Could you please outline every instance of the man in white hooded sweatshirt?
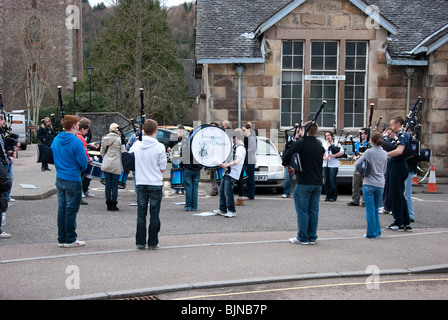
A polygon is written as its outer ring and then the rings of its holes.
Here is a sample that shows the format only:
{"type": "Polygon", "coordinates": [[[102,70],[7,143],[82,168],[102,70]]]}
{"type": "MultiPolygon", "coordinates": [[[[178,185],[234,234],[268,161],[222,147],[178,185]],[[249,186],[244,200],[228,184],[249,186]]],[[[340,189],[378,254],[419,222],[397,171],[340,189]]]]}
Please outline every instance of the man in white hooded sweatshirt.
{"type": "Polygon", "coordinates": [[[143,128],[144,134],[141,141],[136,141],[129,151],[134,153],[135,161],[135,178],[138,192],[137,194],[138,212],[136,238],[136,244],[138,249],[144,249],[147,241],[148,249],[155,249],[159,247],[158,235],[161,225],[159,216],[162,198],[163,177],[163,173],[166,169],[167,162],[164,145],[155,138],[157,134],[158,123],[151,119],[149,119],[144,122],[143,128]],[[150,218],[148,230],[148,239],[146,242],[146,218],[148,209],[148,201],[150,205],[150,218]]]}

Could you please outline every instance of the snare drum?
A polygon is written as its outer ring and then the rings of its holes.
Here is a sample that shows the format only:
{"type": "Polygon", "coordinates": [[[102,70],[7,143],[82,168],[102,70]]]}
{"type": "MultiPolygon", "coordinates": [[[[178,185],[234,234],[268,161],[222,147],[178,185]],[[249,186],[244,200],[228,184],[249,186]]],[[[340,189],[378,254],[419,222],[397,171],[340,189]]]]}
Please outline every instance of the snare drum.
{"type": "MultiPolygon", "coordinates": [[[[125,189],[126,187],[126,183],[129,171],[123,171],[120,176],[119,178],[118,185],[118,189],[125,189]]],[[[106,184],[105,180],[105,176],[103,172],[100,181],[104,186],[106,184]]]]}
{"type": "Polygon", "coordinates": [[[88,163],[87,169],[83,172],[85,172],[85,177],[89,178],[89,179],[101,181],[103,174],[102,170],[101,169],[101,163],[96,161],[94,161],[89,164],[88,163]]]}
{"type": "Polygon", "coordinates": [[[216,180],[219,183],[220,182],[225,172],[225,169],[220,167],[220,168],[215,169],[214,172],[216,180]]]}
{"type": "Polygon", "coordinates": [[[179,189],[184,188],[184,182],[183,169],[181,168],[172,168],[170,172],[170,180],[171,188],[175,189],[179,189]]]}

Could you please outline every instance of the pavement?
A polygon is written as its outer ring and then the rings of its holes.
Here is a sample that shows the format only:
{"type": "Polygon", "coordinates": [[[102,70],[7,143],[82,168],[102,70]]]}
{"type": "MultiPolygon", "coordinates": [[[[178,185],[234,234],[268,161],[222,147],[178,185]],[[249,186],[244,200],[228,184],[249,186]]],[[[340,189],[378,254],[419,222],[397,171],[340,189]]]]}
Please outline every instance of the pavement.
{"type": "MultiPolygon", "coordinates": [[[[185,290],[226,287],[244,285],[315,279],[354,277],[368,278],[373,266],[383,275],[433,273],[448,273],[448,259],[446,251],[448,244],[448,228],[414,228],[413,232],[385,232],[380,239],[372,240],[361,237],[363,229],[319,230],[319,238],[316,245],[292,245],[287,240],[292,236],[291,231],[232,232],[189,234],[167,234],[160,237],[161,248],[154,250],[137,250],[134,245],[134,237],[120,237],[90,240],[84,248],[60,248],[53,242],[0,245],[0,300],[33,299],[43,300],[52,299],[115,299],[151,295],[185,290]]],[[[56,193],[54,184],[55,170],[42,172],[39,164],[35,164],[35,145],[30,145],[28,150],[20,154],[14,170],[14,182],[11,196],[17,200],[35,200],[44,199],[56,193]]],[[[443,200],[448,191],[448,185],[438,185],[443,200]]],[[[208,181],[205,174],[201,181],[208,181]]]]}

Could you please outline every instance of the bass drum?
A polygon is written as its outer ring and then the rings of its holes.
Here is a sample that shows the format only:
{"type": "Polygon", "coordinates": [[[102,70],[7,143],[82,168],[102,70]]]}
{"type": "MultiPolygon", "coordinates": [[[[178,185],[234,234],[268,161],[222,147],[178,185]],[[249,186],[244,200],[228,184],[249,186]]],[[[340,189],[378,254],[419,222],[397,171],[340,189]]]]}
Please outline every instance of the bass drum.
{"type": "Polygon", "coordinates": [[[221,128],[211,125],[202,125],[193,130],[190,135],[190,149],[193,157],[193,161],[209,168],[213,168],[218,166],[226,161],[232,151],[232,141],[228,134],[221,128]]]}

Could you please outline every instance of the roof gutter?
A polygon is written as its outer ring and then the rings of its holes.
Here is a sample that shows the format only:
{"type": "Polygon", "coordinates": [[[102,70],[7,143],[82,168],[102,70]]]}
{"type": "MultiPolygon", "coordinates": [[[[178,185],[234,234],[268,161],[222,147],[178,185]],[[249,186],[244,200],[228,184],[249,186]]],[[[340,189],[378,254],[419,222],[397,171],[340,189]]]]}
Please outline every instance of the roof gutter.
{"type": "Polygon", "coordinates": [[[419,67],[428,66],[428,61],[426,60],[422,60],[402,59],[393,59],[391,58],[389,53],[387,51],[386,53],[387,65],[390,66],[412,66],[419,67]]]}
{"type": "Polygon", "coordinates": [[[197,59],[197,63],[200,64],[252,64],[265,63],[265,59],[263,58],[246,58],[242,57],[244,58],[234,58],[214,59],[197,59]]]}

